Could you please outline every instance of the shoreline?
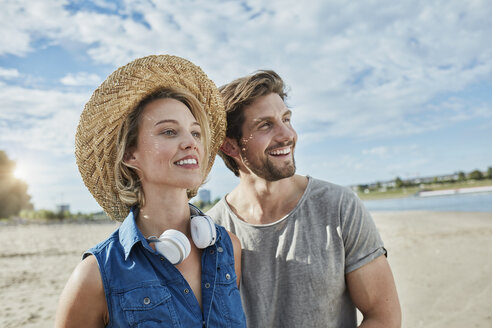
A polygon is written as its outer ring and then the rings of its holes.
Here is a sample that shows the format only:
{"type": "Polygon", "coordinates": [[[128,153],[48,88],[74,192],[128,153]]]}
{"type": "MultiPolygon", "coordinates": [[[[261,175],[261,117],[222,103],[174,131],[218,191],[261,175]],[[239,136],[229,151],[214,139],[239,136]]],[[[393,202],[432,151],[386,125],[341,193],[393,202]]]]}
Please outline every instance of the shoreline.
{"type": "Polygon", "coordinates": [[[492,192],[492,186],[482,186],[480,187],[469,187],[465,188],[447,189],[441,190],[425,191],[421,191],[416,194],[416,196],[421,197],[430,197],[434,196],[453,195],[460,194],[481,193],[492,192]]]}
{"type": "Polygon", "coordinates": [[[486,192],[492,192],[492,179],[485,180],[480,180],[473,183],[457,183],[435,184],[420,186],[401,187],[400,189],[390,189],[382,191],[376,190],[370,191],[367,193],[364,192],[356,193],[361,200],[378,200],[389,199],[408,198],[419,194],[420,193],[429,192],[431,196],[436,191],[436,195],[443,191],[445,195],[451,194],[450,191],[455,190],[460,190],[459,194],[473,193],[477,190],[477,193],[486,192]]]}

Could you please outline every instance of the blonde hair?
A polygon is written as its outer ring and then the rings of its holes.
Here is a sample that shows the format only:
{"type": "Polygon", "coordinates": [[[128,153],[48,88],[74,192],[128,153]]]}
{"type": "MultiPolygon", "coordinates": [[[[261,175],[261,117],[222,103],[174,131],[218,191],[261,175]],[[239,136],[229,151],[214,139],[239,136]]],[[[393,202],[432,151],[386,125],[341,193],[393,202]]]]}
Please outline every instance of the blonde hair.
{"type": "MultiPolygon", "coordinates": [[[[182,89],[172,88],[167,88],[158,91],[144,98],[137,106],[127,117],[124,121],[118,133],[116,144],[116,158],[114,170],[114,174],[118,195],[121,202],[130,207],[136,205],[140,207],[144,206],[145,202],[145,198],[143,189],[135,168],[128,164],[124,160],[126,155],[129,150],[138,146],[137,142],[142,114],[146,106],[155,100],[169,98],[178,100],[187,106],[201,127],[201,141],[204,147],[204,155],[200,164],[203,176],[205,175],[206,165],[202,165],[208,162],[210,142],[210,129],[208,120],[202,106],[195,96],[187,91],[182,89]]],[[[188,198],[192,197],[194,190],[187,190],[188,198]]]]}
{"type": "MultiPolygon", "coordinates": [[[[283,81],[277,73],[271,70],[260,70],[255,72],[251,75],[239,78],[219,88],[222,95],[227,116],[227,124],[226,137],[233,139],[239,142],[242,136],[242,126],[244,122],[244,116],[243,112],[244,108],[250,105],[258,98],[272,93],[277,93],[283,101],[287,96],[286,88],[283,81]]],[[[223,160],[225,164],[235,175],[239,177],[239,169],[238,165],[233,158],[229,156],[219,149],[218,154],[223,160]]]]}

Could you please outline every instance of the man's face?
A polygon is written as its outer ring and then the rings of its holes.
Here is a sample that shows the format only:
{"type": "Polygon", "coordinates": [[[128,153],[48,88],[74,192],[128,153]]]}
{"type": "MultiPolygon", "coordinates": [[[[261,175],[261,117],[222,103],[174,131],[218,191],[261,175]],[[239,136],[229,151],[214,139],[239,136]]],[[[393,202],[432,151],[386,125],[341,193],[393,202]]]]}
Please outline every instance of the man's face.
{"type": "Polygon", "coordinates": [[[242,128],[242,137],[239,142],[240,152],[240,157],[245,167],[259,177],[269,181],[275,181],[292,176],[295,172],[294,149],[297,139],[297,135],[291,124],[291,112],[285,105],[279,95],[275,93],[270,94],[259,98],[253,103],[244,109],[244,122],[242,128]]]}

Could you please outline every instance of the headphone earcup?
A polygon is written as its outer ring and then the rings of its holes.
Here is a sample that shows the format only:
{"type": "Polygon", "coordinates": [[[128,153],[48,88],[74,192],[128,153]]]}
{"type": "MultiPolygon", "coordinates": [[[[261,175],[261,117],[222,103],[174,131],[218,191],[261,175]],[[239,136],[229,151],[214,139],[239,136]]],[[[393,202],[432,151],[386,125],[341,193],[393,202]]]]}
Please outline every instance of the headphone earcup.
{"type": "Polygon", "coordinates": [[[173,264],[179,264],[189,255],[191,250],[191,246],[189,241],[187,237],[181,232],[173,229],[170,229],[165,231],[159,238],[160,242],[156,242],[155,245],[156,250],[165,257],[173,264]]]}
{"type": "Polygon", "coordinates": [[[194,216],[191,220],[191,233],[193,241],[196,246],[201,249],[205,248],[214,244],[216,240],[216,228],[214,223],[212,219],[208,216],[194,216]]]}

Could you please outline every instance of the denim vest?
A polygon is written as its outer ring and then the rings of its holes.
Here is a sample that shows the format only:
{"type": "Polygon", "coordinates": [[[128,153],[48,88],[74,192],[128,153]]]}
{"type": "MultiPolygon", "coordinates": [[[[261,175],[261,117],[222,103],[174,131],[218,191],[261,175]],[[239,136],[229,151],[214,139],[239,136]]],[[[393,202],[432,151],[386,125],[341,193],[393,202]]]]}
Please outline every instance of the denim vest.
{"type": "MultiPolygon", "coordinates": [[[[97,259],[103,283],[109,314],[109,327],[246,327],[246,323],[239,291],[237,287],[232,243],[226,230],[222,226],[217,226],[217,239],[215,244],[202,250],[202,267],[201,284],[203,313],[189,285],[177,268],[160,254],[152,249],[136,225],[135,216],[138,211],[132,210],[122,224],[109,238],[90,249],[84,254],[84,258],[92,254],[97,259]]],[[[190,205],[191,212],[202,212],[190,205]]]]}

